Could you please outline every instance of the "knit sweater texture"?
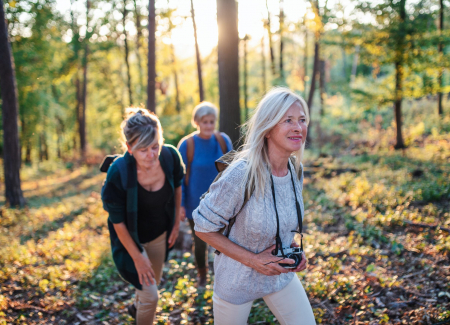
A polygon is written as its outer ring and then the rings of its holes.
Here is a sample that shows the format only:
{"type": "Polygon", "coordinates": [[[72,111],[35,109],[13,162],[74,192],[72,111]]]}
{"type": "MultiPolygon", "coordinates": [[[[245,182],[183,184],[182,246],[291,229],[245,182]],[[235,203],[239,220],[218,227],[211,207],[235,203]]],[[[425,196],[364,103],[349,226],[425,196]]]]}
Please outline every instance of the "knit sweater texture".
{"type": "MultiPolygon", "coordinates": [[[[189,183],[186,187],[184,180],[182,183],[182,206],[185,207],[187,219],[192,219],[192,212],[199,204],[201,196],[206,192],[218,173],[215,166],[215,161],[223,155],[221,148],[215,136],[212,136],[208,139],[203,139],[197,134],[193,135],[194,141],[194,155],[190,170],[189,183]]],[[[179,145],[179,151],[186,167],[188,163],[187,158],[187,144],[185,137],[179,145]]],[[[223,131],[221,134],[226,143],[228,151],[232,150],[232,144],[230,139],[223,131]]]]}
{"type": "MultiPolygon", "coordinates": [[[[293,273],[282,274],[275,276],[266,276],[222,253],[215,257],[214,264],[215,278],[214,293],[227,302],[238,305],[260,298],[283,289],[292,279],[297,274],[293,273]]],[[[242,161],[230,166],[218,181],[211,185],[210,191],[200,203],[199,207],[192,213],[195,223],[195,231],[202,232],[216,232],[228,224],[229,220],[237,213],[243,204],[245,187],[242,183],[245,171],[244,169],[246,162],[242,161]]],[[[254,253],[258,253],[275,244],[276,229],[276,216],[270,182],[267,182],[263,196],[253,195],[239,214],[230,232],[229,239],[244,248],[254,253]]],[[[286,176],[280,177],[273,176],[277,208],[280,221],[280,237],[284,247],[289,247],[293,241],[295,233],[291,230],[298,230],[298,221],[294,195],[290,172],[286,176]]],[[[303,182],[303,173],[299,179],[294,175],[297,196],[303,217],[304,209],[302,196],[303,182]]],[[[290,162],[292,173],[296,173],[293,166],[290,162]]]]}

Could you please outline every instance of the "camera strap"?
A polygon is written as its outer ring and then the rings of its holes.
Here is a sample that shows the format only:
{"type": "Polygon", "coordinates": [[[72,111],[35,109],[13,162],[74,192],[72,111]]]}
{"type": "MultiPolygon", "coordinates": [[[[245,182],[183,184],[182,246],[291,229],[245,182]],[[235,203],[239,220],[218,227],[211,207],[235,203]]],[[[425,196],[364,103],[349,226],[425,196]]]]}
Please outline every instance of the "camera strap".
{"type": "MultiPolygon", "coordinates": [[[[277,225],[276,240],[275,255],[277,255],[280,250],[282,255],[284,258],[285,256],[283,251],[282,242],[279,233],[279,218],[276,203],[275,189],[273,180],[272,173],[270,173],[271,182],[271,186],[273,198],[276,217],[277,225]]],[[[297,213],[299,227],[299,231],[294,230],[290,232],[295,232],[300,234],[301,240],[301,244],[300,248],[303,252],[303,245],[302,238],[303,240],[302,227],[302,220],[301,209],[298,201],[293,174],[291,170],[289,162],[288,163],[288,168],[291,175],[291,179],[293,187],[294,192],[296,209],[297,213]]]]}

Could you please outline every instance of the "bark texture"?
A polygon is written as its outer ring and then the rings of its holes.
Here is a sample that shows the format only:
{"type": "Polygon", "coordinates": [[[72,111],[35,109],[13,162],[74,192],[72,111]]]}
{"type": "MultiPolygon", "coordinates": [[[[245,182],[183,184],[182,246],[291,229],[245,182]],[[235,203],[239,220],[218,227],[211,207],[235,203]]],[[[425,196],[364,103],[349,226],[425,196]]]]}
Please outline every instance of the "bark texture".
{"type": "Polygon", "coordinates": [[[217,18],[219,30],[218,41],[218,62],[219,82],[220,104],[220,131],[224,132],[229,135],[234,145],[238,143],[240,134],[239,129],[240,123],[239,84],[239,40],[237,18],[237,4],[235,0],[217,0],[217,18]]]}
{"type": "Polygon", "coordinates": [[[248,74],[247,57],[248,53],[247,52],[247,43],[249,39],[249,35],[246,35],[243,40],[244,52],[244,83],[243,87],[244,93],[244,101],[245,117],[246,122],[248,119],[248,74]]]}
{"type": "Polygon", "coordinates": [[[199,91],[199,96],[200,102],[204,101],[204,91],[202,73],[202,66],[199,49],[197,35],[197,31],[195,17],[195,13],[194,9],[193,0],[191,0],[191,14],[193,23],[194,35],[195,42],[196,58],[197,68],[199,91]]]}
{"type": "MultiPolygon", "coordinates": [[[[403,75],[404,53],[404,42],[403,37],[398,37],[398,45],[396,53],[395,66],[396,81],[395,84],[395,90],[394,109],[396,125],[396,143],[394,147],[396,149],[401,149],[405,148],[402,133],[402,113],[403,85],[403,75]]],[[[404,25],[406,18],[406,0],[400,0],[400,24],[401,31],[404,31],[404,25]]]]}
{"type": "Polygon", "coordinates": [[[271,27],[271,17],[270,12],[268,6],[267,0],[266,1],[266,6],[268,14],[268,18],[266,23],[266,27],[268,32],[269,46],[270,51],[271,67],[272,76],[275,78],[276,76],[276,72],[275,61],[273,45],[271,27]]]}
{"type": "Polygon", "coordinates": [[[79,129],[80,145],[81,157],[84,162],[86,158],[87,147],[86,132],[86,121],[87,99],[87,84],[88,80],[87,73],[89,49],[89,41],[88,30],[90,2],[87,0],[86,3],[86,36],[84,40],[85,45],[84,54],[82,65],[83,69],[83,83],[81,97],[81,108],[79,116],[79,129]]]}
{"type": "Polygon", "coordinates": [[[284,26],[284,15],[283,0],[280,0],[280,5],[279,22],[280,26],[279,27],[280,47],[279,54],[279,77],[284,80],[284,71],[283,58],[284,42],[283,38],[284,26]]]}
{"type": "Polygon", "coordinates": [[[156,67],[155,28],[155,0],[149,0],[148,28],[149,37],[148,44],[148,72],[147,95],[147,109],[151,111],[151,112],[155,112],[156,108],[156,88],[155,90],[156,82],[156,67]]]}
{"type": "MultiPolygon", "coordinates": [[[[443,85],[443,68],[441,68],[439,72],[438,81],[439,92],[438,93],[438,114],[442,116],[443,114],[443,110],[442,99],[443,95],[441,89],[443,85]]],[[[439,0],[440,6],[440,11],[439,13],[440,21],[439,32],[441,36],[444,29],[444,5],[443,0],[439,0]]],[[[440,42],[438,47],[438,51],[442,56],[443,52],[443,46],[442,42],[440,42]]]]}
{"type": "Polygon", "coordinates": [[[320,116],[323,116],[325,111],[325,107],[326,87],[325,73],[326,65],[326,61],[324,60],[320,60],[319,63],[319,80],[320,100],[320,116]]]}
{"type": "Polygon", "coordinates": [[[2,0],[0,0],[0,83],[2,102],[3,141],[4,176],[5,182],[5,197],[10,206],[16,206],[23,207],[26,203],[21,189],[20,172],[21,161],[18,124],[18,110],[17,89],[15,76],[14,63],[8,37],[4,9],[4,5],[2,0]]]}
{"type": "Polygon", "coordinates": [[[126,18],[128,14],[128,10],[126,8],[126,1],[124,1],[123,16],[123,24],[124,32],[123,30],[124,38],[124,52],[125,50],[124,57],[125,63],[127,71],[127,84],[129,99],[129,106],[133,105],[133,98],[132,89],[131,78],[130,67],[128,57],[129,55],[128,38],[127,32],[125,28],[126,22],[126,18]]]}
{"type": "Polygon", "coordinates": [[[307,86],[308,58],[308,29],[306,23],[306,15],[305,13],[304,20],[304,25],[305,29],[304,38],[304,62],[303,60],[304,68],[303,80],[304,90],[304,96],[306,99],[307,93],[307,86]]]}
{"type": "Polygon", "coordinates": [[[142,35],[141,20],[140,8],[137,4],[136,0],[134,0],[135,21],[137,34],[136,35],[136,53],[138,69],[139,85],[138,90],[140,91],[137,95],[138,99],[138,103],[141,104],[141,103],[143,88],[144,83],[143,82],[143,76],[142,61],[140,51],[142,35]]]}
{"type": "MultiPolygon", "coordinates": [[[[320,48],[318,39],[317,38],[315,44],[314,57],[313,70],[312,74],[309,94],[308,98],[307,103],[309,110],[310,120],[308,128],[310,130],[312,130],[312,110],[314,94],[315,93],[317,76],[319,72],[319,60],[320,48]]],[[[312,141],[311,139],[310,132],[308,132],[306,142],[310,145],[312,141]]]]}
{"type": "Polygon", "coordinates": [[[175,87],[175,91],[176,109],[177,113],[180,113],[181,112],[181,108],[179,92],[179,87],[178,74],[176,60],[174,45],[172,44],[170,45],[171,49],[171,55],[172,69],[174,77],[175,87]]]}
{"type": "Polygon", "coordinates": [[[261,74],[262,80],[262,89],[261,93],[264,95],[267,89],[266,74],[266,64],[265,53],[264,34],[261,40],[261,66],[262,76],[261,74]]]}

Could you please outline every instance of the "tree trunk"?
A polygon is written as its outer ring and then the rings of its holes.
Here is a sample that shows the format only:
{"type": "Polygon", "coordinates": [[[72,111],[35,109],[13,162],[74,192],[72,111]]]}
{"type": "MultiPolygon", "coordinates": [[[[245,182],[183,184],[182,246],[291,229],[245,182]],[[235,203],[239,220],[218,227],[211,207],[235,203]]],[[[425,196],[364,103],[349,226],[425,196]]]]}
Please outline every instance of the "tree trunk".
{"type": "Polygon", "coordinates": [[[131,82],[131,78],[130,67],[128,57],[129,52],[127,34],[125,27],[126,23],[126,17],[128,13],[127,9],[126,8],[126,0],[124,0],[123,17],[123,25],[124,31],[123,29],[124,41],[124,48],[125,52],[124,55],[125,63],[127,70],[127,83],[129,99],[129,105],[132,106],[133,104],[132,87],[131,82]]]}
{"type": "Polygon", "coordinates": [[[137,4],[136,0],[134,0],[135,17],[136,31],[137,29],[136,40],[136,54],[138,66],[139,86],[138,88],[139,92],[137,98],[138,104],[141,104],[142,94],[143,80],[143,76],[142,61],[140,53],[141,41],[142,37],[141,20],[140,9],[137,4]]]}
{"type": "Polygon", "coordinates": [[[21,113],[19,109],[20,118],[21,122],[21,139],[20,141],[25,148],[25,155],[24,160],[23,162],[28,165],[31,164],[31,142],[30,138],[27,134],[27,126],[23,111],[21,113]]]}
{"type": "Polygon", "coordinates": [[[151,111],[151,112],[155,112],[156,108],[156,71],[156,49],[155,30],[156,26],[155,17],[155,0],[149,0],[148,29],[149,36],[148,43],[148,72],[147,95],[147,109],[151,111]]]}
{"type": "Polygon", "coordinates": [[[261,58],[262,76],[262,94],[266,94],[265,93],[267,89],[266,76],[266,66],[265,51],[264,36],[263,34],[261,41],[261,58]]]}
{"type": "MultiPolygon", "coordinates": [[[[443,95],[441,90],[443,86],[443,76],[444,68],[440,68],[439,70],[438,81],[439,92],[438,93],[438,113],[441,117],[443,114],[443,110],[442,99],[443,95]]],[[[440,6],[440,20],[439,33],[441,36],[444,29],[444,7],[443,0],[439,0],[440,6]]],[[[443,54],[443,46],[442,41],[440,41],[438,47],[438,51],[442,56],[443,54]]]]}
{"type": "Polygon", "coordinates": [[[196,53],[197,71],[198,76],[199,94],[200,102],[204,101],[204,91],[202,73],[202,66],[199,49],[198,43],[197,32],[194,7],[193,0],[191,0],[191,13],[193,25],[194,32],[195,46],[196,53]]]}
{"type": "Polygon", "coordinates": [[[315,93],[317,75],[319,71],[319,53],[320,49],[318,40],[316,40],[315,45],[314,61],[313,66],[313,70],[311,80],[311,84],[307,103],[310,110],[311,112],[311,108],[313,103],[314,91],[315,93]]]}
{"type": "Polygon", "coordinates": [[[81,96],[81,106],[79,118],[79,127],[80,149],[80,153],[83,161],[85,161],[86,155],[86,148],[87,144],[86,137],[86,116],[87,94],[87,65],[88,53],[89,47],[88,49],[88,44],[85,44],[85,51],[83,61],[83,82],[81,96]]]}
{"type": "Polygon", "coordinates": [[[360,45],[357,45],[355,48],[355,53],[353,59],[352,69],[351,74],[351,83],[352,85],[355,81],[356,76],[357,72],[357,68],[359,59],[360,45]]]}
{"type": "Polygon", "coordinates": [[[21,188],[20,174],[21,158],[19,139],[18,120],[18,112],[17,89],[16,83],[13,57],[9,42],[3,0],[0,0],[0,84],[2,103],[3,141],[3,149],[5,189],[5,197],[10,206],[14,207],[17,206],[24,207],[25,201],[21,188]]]}
{"type": "MultiPolygon", "coordinates": [[[[309,94],[307,103],[309,110],[310,120],[308,128],[310,130],[312,130],[312,110],[314,94],[315,92],[317,75],[319,71],[319,50],[320,52],[319,42],[317,38],[316,37],[314,56],[313,70],[312,74],[309,94]]],[[[310,132],[308,132],[306,142],[310,144],[311,144],[312,140],[311,139],[310,132]]]]}
{"type": "Polygon", "coordinates": [[[86,136],[86,120],[87,98],[87,81],[88,83],[87,74],[88,57],[89,49],[89,39],[88,30],[90,2],[87,0],[86,3],[86,34],[84,40],[85,45],[83,61],[83,75],[82,98],[82,102],[81,100],[82,108],[80,114],[79,135],[80,133],[80,150],[82,162],[86,160],[87,143],[86,136]]]}
{"type": "Polygon", "coordinates": [[[177,69],[176,64],[176,60],[174,46],[172,42],[170,46],[171,48],[171,54],[172,68],[174,76],[175,87],[175,91],[176,107],[177,113],[179,113],[181,112],[181,108],[179,96],[179,86],[177,69]]]}
{"type": "Polygon", "coordinates": [[[237,4],[235,0],[217,0],[217,17],[219,34],[218,37],[218,63],[219,83],[220,105],[220,130],[228,134],[235,145],[237,144],[240,136],[239,128],[240,124],[239,86],[239,45],[237,4]]]}
{"type": "Polygon", "coordinates": [[[31,150],[32,150],[31,146],[31,142],[28,138],[26,142],[25,155],[25,163],[27,164],[31,164],[31,150]]]}
{"type": "Polygon", "coordinates": [[[401,108],[402,100],[400,99],[394,102],[395,117],[396,123],[396,145],[393,147],[396,149],[401,149],[405,148],[402,135],[402,115],[401,108]]]}
{"type": "Polygon", "coordinates": [[[268,14],[268,17],[266,27],[268,32],[269,46],[270,51],[271,67],[272,77],[275,78],[276,76],[275,60],[274,55],[273,43],[272,38],[271,25],[270,12],[268,6],[267,0],[266,1],[266,6],[268,14]]]}
{"type": "Polygon", "coordinates": [[[77,22],[77,18],[72,7],[74,6],[76,0],[71,0],[70,14],[71,18],[71,28],[73,32],[72,43],[72,49],[74,54],[75,70],[75,78],[74,82],[75,86],[75,96],[76,104],[75,109],[76,121],[76,125],[78,129],[73,138],[73,151],[75,152],[77,149],[77,138],[80,139],[81,122],[82,100],[81,87],[79,74],[80,70],[80,66],[79,55],[81,47],[80,38],[77,22]]]}
{"type": "MultiPolygon", "coordinates": [[[[396,149],[401,149],[405,148],[402,133],[402,115],[401,108],[403,96],[403,81],[404,43],[403,37],[398,38],[395,63],[396,78],[395,87],[395,95],[394,104],[396,127],[396,143],[394,147],[396,149]]],[[[405,27],[406,13],[406,0],[400,0],[400,31],[403,32],[405,27]]],[[[403,33],[398,34],[403,36],[403,33]]]]}
{"type": "Polygon", "coordinates": [[[325,104],[324,103],[326,95],[325,78],[325,69],[326,61],[324,60],[320,60],[319,67],[319,80],[320,100],[320,116],[324,115],[325,108],[325,104]]]}
{"type": "Polygon", "coordinates": [[[279,30],[280,44],[279,63],[279,75],[281,80],[285,79],[284,78],[283,56],[284,40],[283,42],[284,22],[284,17],[283,0],[280,0],[280,5],[279,24],[279,30]]]}
{"type": "MultiPolygon", "coordinates": [[[[47,141],[46,139],[46,135],[45,131],[40,134],[40,150],[41,148],[40,156],[40,161],[49,160],[48,149],[47,141]]],[[[45,130],[45,126],[44,124],[44,128],[45,130]]]]}
{"type": "Polygon", "coordinates": [[[62,146],[63,142],[64,130],[64,124],[62,119],[60,116],[56,116],[57,124],[56,128],[57,136],[57,156],[60,160],[63,156],[63,151],[62,146]]]}
{"type": "MultiPolygon", "coordinates": [[[[80,132],[82,120],[82,96],[81,85],[79,76],[79,72],[77,69],[76,74],[75,84],[76,92],[76,114],[78,129],[78,140],[80,137],[80,132]]],[[[74,150],[76,150],[78,141],[77,140],[75,136],[74,141],[74,150]]]]}
{"type": "MultiPolygon", "coordinates": [[[[25,118],[24,119],[25,115],[22,110],[19,109],[20,123],[20,133],[19,142],[21,145],[22,146],[20,154],[21,156],[21,164],[22,162],[22,156],[23,158],[22,152],[22,148],[25,146],[26,149],[26,144],[29,140],[29,139],[26,133],[27,130],[25,118]]],[[[0,97],[1,99],[1,94],[0,97]]]]}
{"type": "Polygon", "coordinates": [[[342,58],[343,68],[343,72],[342,70],[344,80],[347,81],[347,65],[346,52],[345,47],[342,47],[342,58]]]}
{"type": "Polygon", "coordinates": [[[39,141],[38,146],[39,158],[39,162],[42,162],[44,160],[43,147],[42,134],[39,134],[39,138],[38,136],[39,141]]]}
{"type": "Polygon", "coordinates": [[[244,52],[244,83],[243,87],[244,93],[244,101],[245,117],[246,122],[248,119],[248,91],[247,87],[248,83],[248,78],[247,59],[247,44],[249,37],[250,36],[246,35],[243,40],[244,52]]]}
{"type": "Polygon", "coordinates": [[[304,40],[305,44],[304,45],[304,72],[303,76],[304,94],[305,99],[307,95],[307,86],[308,58],[308,29],[306,23],[306,15],[305,13],[304,20],[304,28],[305,26],[304,40]]]}
{"type": "Polygon", "coordinates": [[[396,149],[401,149],[405,148],[402,133],[402,114],[401,110],[402,102],[402,92],[403,74],[402,57],[402,53],[397,53],[398,58],[395,64],[396,77],[395,92],[395,97],[394,106],[396,126],[396,143],[394,147],[396,149]]]}

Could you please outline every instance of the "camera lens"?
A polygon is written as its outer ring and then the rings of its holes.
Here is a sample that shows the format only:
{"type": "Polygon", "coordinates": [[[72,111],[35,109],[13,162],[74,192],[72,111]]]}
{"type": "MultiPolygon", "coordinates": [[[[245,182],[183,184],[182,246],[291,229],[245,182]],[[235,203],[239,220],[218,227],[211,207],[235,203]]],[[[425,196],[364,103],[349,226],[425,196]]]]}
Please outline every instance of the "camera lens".
{"type": "Polygon", "coordinates": [[[294,262],[294,263],[290,265],[296,267],[300,264],[302,257],[300,254],[289,254],[288,257],[289,258],[293,260],[294,262]]]}
{"type": "Polygon", "coordinates": [[[294,260],[295,263],[293,264],[298,264],[299,262],[299,256],[297,255],[291,254],[291,256],[289,258],[294,260]]]}

